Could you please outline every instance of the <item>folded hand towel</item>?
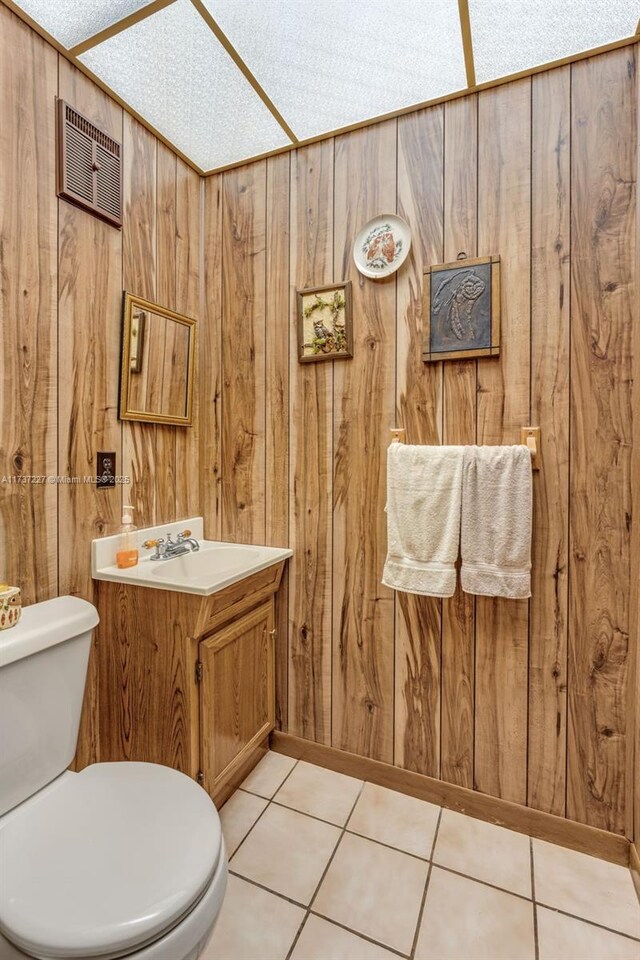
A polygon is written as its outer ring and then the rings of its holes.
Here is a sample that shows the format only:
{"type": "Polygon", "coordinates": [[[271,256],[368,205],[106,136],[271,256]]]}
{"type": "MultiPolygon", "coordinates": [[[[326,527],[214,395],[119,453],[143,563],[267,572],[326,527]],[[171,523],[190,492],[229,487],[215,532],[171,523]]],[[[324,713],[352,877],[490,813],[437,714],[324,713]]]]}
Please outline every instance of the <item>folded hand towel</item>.
{"type": "Polygon", "coordinates": [[[462,504],[461,552],[462,558],[461,575],[462,589],[468,593],[509,598],[526,598],[530,596],[532,508],[532,478],[531,455],[526,445],[498,446],[466,447],[464,457],[462,504]]]}
{"type": "Polygon", "coordinates": [[[394,589],[424,595],[444,597],[453,595],[456,581],[455,562],[458,555],[460,524],[463,447],[441,446],[419,446],[392,443],[388,449],[387,466],[387,500],[388,550],[382,583],[394,589]]]}

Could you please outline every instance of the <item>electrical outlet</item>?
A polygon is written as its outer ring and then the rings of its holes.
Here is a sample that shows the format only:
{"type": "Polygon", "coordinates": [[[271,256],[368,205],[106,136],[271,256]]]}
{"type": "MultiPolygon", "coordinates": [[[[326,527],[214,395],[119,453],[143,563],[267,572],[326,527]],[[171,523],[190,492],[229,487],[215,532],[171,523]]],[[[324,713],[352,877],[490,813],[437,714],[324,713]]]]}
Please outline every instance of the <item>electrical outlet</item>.
{"type": "Polygon", "coordinates": [[[116,452],[97,452],[96,480],[96,486],[100,489],[116,486],[116,452]]]}

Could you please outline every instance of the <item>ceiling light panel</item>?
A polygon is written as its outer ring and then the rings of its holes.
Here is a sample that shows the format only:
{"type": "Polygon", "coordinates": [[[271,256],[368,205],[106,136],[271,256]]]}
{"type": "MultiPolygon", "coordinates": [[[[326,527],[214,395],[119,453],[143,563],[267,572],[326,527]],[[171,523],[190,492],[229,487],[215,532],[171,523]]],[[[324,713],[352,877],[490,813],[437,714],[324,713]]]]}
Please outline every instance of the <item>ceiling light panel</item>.
{"type": "Polygon", "coordinates": [[[204,0],[208,9],[296,135],[302,140],[465,88],[466,80],[457,0],[361,0],[323,0],[322,4],[313,0],[204,0]]]}
{"type": "Polygon", "coordinates": [[[477,83],[481,83],[547,63],[633,35],[640,16],[640,2],[636,0],[469,0],[471,30],[477,83]]]}
{"type": "Polygon", "coordinates": [[[85,40],[129,15],[148,5],[151,0],[17,0],[19,6],[63,46],[70,48],[85,40]]]}
{"type": "Polygon", "coordinates": [[[189,0],[177,0],[173,4],[81,55],[80,60],[181,151],[204,170],[241,161],[255,155],[288,145],[291,141],[226,52],[189,0]]]}

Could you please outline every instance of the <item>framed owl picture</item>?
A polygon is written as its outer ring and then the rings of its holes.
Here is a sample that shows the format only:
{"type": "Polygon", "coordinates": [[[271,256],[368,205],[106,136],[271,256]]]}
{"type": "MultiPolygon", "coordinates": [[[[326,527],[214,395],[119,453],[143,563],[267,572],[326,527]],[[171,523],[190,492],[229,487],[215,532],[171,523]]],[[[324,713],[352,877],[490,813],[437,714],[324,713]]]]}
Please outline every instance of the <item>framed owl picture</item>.
{"type": "Polygon", "coordinates": [[[500,256],[492,256],[487,258],[463,259],[450,263],[431,266],[424,274],[424,303],[425,335],[423,362],[499,356],[500,346],[500,256]]]}
{"type": "Polygon", "coordinates": [[[351,281],[343,283],[297,290],[298,324],[298,357],[300,362],[308,362],[351,358],[353,354],[353,338],[351,300],[351,281]]]}

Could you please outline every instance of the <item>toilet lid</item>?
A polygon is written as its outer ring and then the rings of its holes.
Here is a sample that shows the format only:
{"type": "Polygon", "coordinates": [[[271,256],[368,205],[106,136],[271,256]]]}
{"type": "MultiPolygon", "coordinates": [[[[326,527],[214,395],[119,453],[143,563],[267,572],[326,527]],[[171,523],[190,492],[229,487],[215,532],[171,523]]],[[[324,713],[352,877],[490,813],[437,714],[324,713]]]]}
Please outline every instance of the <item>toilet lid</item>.
{"type": "Polygon", "coordinates": [[[40,958],[84,958],[123,954],[157,938],[180,919],[203,892],[216,867],[221,849],[221,828],[216,809],[206,792],[184,774],[160,765],[130,762],[94,764],[78,774],[64,774],[58,783],[5,816],[0,824],[0,932],[28,955],[40,958]]]}

